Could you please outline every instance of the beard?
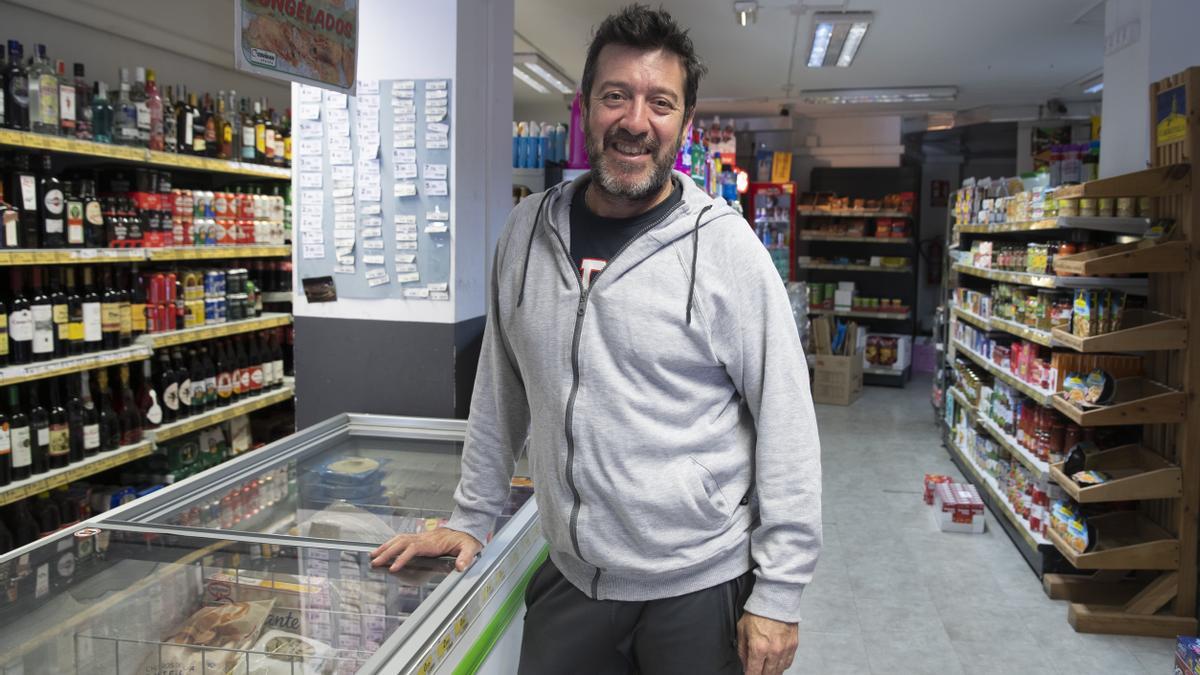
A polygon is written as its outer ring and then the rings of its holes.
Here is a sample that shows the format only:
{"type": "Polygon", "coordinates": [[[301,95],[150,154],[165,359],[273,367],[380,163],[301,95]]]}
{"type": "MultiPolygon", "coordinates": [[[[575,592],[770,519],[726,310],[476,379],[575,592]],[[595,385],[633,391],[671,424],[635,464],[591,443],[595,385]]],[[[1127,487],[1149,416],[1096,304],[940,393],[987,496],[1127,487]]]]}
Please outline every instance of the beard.
{"type": "Polygon", "coordinates": [[[585,132],[586,148],[596,186],[609,195],[631,201],[641,201],[658,193],[670,178],[677,154],[682,141],[682,134],[676,138],[671,147],[666,148],[647,133],[637,137],[615,126],[604,134],[603,140],[598,139],[589,131],[585,132]],[[622,177],[637,169],[632,164],[605,154],[604,150],[614,143],[634,146],[648,153],[651,158],[651,166],[645,176],[628,179],[622,177]]]}

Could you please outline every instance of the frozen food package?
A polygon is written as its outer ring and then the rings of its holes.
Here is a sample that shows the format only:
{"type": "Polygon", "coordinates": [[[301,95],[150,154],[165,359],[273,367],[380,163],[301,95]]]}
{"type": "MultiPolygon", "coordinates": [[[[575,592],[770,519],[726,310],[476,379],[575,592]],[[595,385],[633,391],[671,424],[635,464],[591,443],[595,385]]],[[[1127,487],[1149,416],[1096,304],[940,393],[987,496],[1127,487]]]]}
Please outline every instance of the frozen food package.
{"type": "Polygon", "coordinates": [[[232,672],[250,675],[321,675],[332,671],[337,651],[329,644],[307,637],[277,630],[269,630],[261,636],[249,654],[242,654],[232,672]]]}
{"type": "Polygon", "coordinates": [[[395,533],[395,529],[378,516],[354,505],[344,502],[336,502],[315,513],[301,525],[301,536],[372,543],[381,543],[389,540],[395,533]]]}
{"type": "Polygon", "coordinates": [[[169,644],[150,652],[137,672],[141,675],[174,675],[180,673],[227,673],[242,655],[238,650],[248,649],[256,640],[274,604],[274,600],[250,602],[239,602],[203,607],[195,612],[163,641],[169,644]]]}

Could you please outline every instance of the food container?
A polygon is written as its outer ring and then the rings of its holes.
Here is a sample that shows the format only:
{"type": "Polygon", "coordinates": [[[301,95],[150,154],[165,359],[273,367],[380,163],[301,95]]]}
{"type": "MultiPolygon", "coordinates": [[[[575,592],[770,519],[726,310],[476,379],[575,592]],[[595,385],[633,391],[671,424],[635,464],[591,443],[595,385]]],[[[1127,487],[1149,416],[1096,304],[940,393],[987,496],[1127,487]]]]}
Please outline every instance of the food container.
{"type": "Polygon", "coordinates": [[[1116,217],[1129,218],[1136,217],[1138,212],[1138,201],[1131,197],[1122,197],[1117,200],[1116,205],[1116,217]]]}
{"type": "Polygon", "coordinates": [[[1096,217],[1098,214],[1098,204],[1096,199],[1090,198],[1081,198],[1079,201],[1079,210],[1078,215],[1081,217],[1096,217]]]}
{"type": "Polygon", "coordinates": [[[1058,215],[1062,217],[1075,217],[1080,215],[1080,199],[1057,199],[1058,209],[1058,215]]]}
{"type": "Polygon", "coordinates": [[[1138,214],[1140,217],[1153,218],[1153,200],[1149,197],[1140,197],[1138,200],[1138,214]]]}
{"type": "Polygon", "coordinates": [[[1113,199],[1106,197],[1097,199],[1097,215],[1103,217],[1111,217],[1113,214],[1115,205],[1113,199]]]}

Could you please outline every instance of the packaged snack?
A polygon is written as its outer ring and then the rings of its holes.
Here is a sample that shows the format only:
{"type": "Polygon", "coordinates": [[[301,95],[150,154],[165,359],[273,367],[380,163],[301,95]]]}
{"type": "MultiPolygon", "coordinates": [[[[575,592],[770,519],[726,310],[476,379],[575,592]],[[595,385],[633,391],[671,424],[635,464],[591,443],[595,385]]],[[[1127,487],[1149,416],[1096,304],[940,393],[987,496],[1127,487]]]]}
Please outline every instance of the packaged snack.
{"type": "Polygon", "coordinates": [[[1083,486],[1104,484],[1112,478],[1105,473],[1092,470],[1086,470],[1075,473],[1071,475],[1072,480],[1076,483],[1083,486]]]}
{"type": "Polygon", "coordinates": [[[163,640],[168,645],[150,654],[137,671],[139,675],[173,675],[179,673],[227,673],[237,662],[241,654],[238,650],[248,649],[256,640],[274,604],[274,600],[249,602],[238,602],[203,607],[195,612],[175,631],[163,640]],[[200,649],[196,647],[210,647],[215,649],[200,649]]]}
{"type": "Polygon", "coordinates": [[[1093,328],[1093,315],[1094,293],[1083,289],[1075,290],[1072,321],[1072,334],[1081,337],[1090,337],[1095,334],[1093,328]]]}
{"type": "Polygon", "coordinates": [[[1126,302],[1126,294],[1119,292],[1113,292],[1109,311],[1107,317],[1108,323],[1106,332],[1112,332],[1120,329],[1126,302]]]}
{"type": "Polygon", "coordinates": [[[307,637],[271,629],[261,636],[249,654],[242,654],[233,672],[251,675],[317,675],[331,671],[337,651],[329,644],[307,637]]]}
{"type": "Polygon", "coordinates": [[[1083,402],[1095,405],[1106,405],[1112,398],[1115,391],[1115,382],[1112,377],[1102,370],[1096,369],[1089,373],[1084,381],[1083,402]]]}
{"type": "Polygon", "coordinates": [[[1076,372],[1068,373],[1063,383],[1063,390],[1069,400],[1073,402],[1080,403],[1085,400],[1086,388],[1085,377],[1080,373],[1076,372]]]}

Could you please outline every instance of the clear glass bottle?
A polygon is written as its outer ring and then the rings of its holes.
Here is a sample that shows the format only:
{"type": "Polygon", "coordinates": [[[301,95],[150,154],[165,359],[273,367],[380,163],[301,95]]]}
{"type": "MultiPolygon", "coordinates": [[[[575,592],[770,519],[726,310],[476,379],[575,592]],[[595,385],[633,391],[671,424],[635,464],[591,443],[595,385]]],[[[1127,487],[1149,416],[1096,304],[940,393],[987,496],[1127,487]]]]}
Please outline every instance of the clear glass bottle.
{"type": "Polygon", "coordinates": [[[113,122],[114,110],[108,99],[107,85],[103,82],[94,82],[93,96],[91,104],[92,114],[92,140],[103,143],[113,143],[113,122]]]}
{"type": "Polygon", "coordinates": [[[138,133],[137,108],[131,97],[131,89],[129,78],[128,69],[122,68],[120,72],[120,80],[118,97],[114,109],[114,120],[113,124],[114,142],[121,145],[138,145],[139,138],[138,133]]]}
{"type": "Polygon", "coordinates": [[[53,68],[46,58],[45,44],[37,44],[34,56],[28,70],[29,105],[31,131],[51,135],[59,135],[59,104],[58,77],[53,68]]]}
{"type": "Polygon", "coordinates": [[[61,135],[68,137],[74,137],[76,133],[77,117],[77,99],[74,79],[67,74],[65,61],[58,60],[56,66],[59,96],[59,126],[61,135]]]}
{"type": "Polygon", "coordinates": [[[146,69],[139,65],[135,70],[135,77],[130,86],[129,98],[134,107],[137,132],[137,145],[145,147],[149,145],[151,133],[151,115],[148,100],[146,69]]]}
{"type": "Polygon", "coordinates": [[[165,147],[164,108],[163,100],[158,90],[156,80],[155,73],[152,69],[146,71],[145,102],[149,117],[148,146],[150,150],[164,151],[165,147]]]}

